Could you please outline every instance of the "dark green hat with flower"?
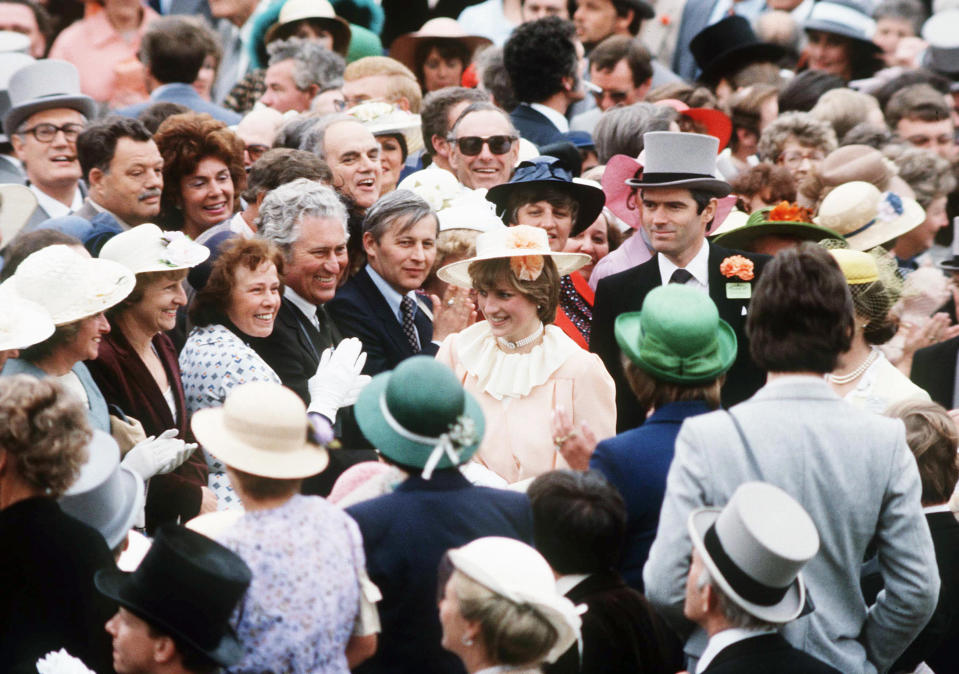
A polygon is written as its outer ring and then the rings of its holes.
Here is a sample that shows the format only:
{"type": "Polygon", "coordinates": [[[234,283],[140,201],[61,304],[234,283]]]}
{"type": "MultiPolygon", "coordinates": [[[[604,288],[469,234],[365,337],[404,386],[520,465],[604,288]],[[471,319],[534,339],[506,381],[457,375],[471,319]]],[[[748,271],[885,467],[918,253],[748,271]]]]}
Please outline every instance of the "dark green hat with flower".
{"type": "Polygon", "coordinates": [[[423,477],[428,480],[433,470],[455,467],[468,461],[478,449],[485,430],[484,416],[477,400],[464,389],[451,369],[428,356],[416,356],[405,360],[392,371],[379,374],[365,387],[354,407],[357,423],[365,436],[382,455],[401,465],[423,469],[423,477]]]}
{"type": "Polygon", "coordinates": [[[711,240],[715,245],[742,250],[750,250],[751,243],[760,236],[773,235],[794,238],[800,241],[812,241],[816,242],[826,239],[845,240],[841,235],[830,229],[812,223],[809,210],[782,200],[776,207],[767,207],[756,210],[749,217],[744,225],[719,235],[711,240]]]}
{"type": "Polygon", "coordinates": [[[621,314],[616,318],[614,330],[616,340],[623,353],[638,367],[657,379],[673,383],[693,384],[711,381],[728,370],[734,363],[737,353],[737,340],[734,330],[719,317],[718,310],[709,296],[698,290],[679,284],[669,284],[656,288],[647,294],[641,311],[621,314]]]}

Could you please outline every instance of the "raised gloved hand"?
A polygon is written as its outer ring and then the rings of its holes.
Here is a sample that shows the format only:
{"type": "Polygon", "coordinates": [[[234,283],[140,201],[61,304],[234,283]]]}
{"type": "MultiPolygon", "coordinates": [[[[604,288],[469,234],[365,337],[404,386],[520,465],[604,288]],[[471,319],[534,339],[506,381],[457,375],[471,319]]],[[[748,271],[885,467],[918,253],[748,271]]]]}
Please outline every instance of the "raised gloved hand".
{"type": "Polygon", "coordinates": [[[370,376],[361,374],[366,361],[366,354],[362,349],[362,344],[359,339],[353,337],[342,340],[335,348],[328,348],[323,352],[315,374],[308,381],[308,388],[310,395],[309,411],[321,414],[333,422],[338,409],[355,403],[361,391],[371,380],[370,376]]]}
{"type": "Polygon", "coordinates": [[[186,443],[182,440],[176,438],[177,429],[168,429],[158,437],[151,436],[132,447],[120,463],[138,474],[145,481],[156,475],[172,472],[186,460],[199,445],[192,443],[186,443]]]}

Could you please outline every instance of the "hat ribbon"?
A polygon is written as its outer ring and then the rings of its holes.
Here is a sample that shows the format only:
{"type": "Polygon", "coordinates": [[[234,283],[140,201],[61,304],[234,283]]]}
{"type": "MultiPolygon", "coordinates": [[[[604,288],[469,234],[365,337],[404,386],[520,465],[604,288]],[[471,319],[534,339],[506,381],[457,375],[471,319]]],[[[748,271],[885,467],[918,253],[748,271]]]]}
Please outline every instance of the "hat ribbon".
{"type": "Polygon", "coordinates": [[[457,417],[456,421],[450,425],[448,431],[437,437],[427,436],[415,433],[403,427],[391,414],[386,403],[385,395],[381,394],[379,402],[379,406],[384,419],[390,428],[404,439],[433,447],[421,473],[424,480],[429,480],[436,467],[445,454],[455,466],[460,463],[460,455],[465,447],[472,444],[476,441],[475,422],[465,414],[457,417]]]}
{"type": "Polygon", "coordinates": [[[644,342],[640,349],[640,355],[648,362],[678,375],[689,376],[705,375],[715,370],[715,364],[712,362],[716,357],[720,349],[719,339],[715,339],[707,349],[689,356],[678,356],[673,353],[669,344],[651,333],[643,330],[644,342]]]}
{"type": "Polygon", "coordinates": [[[877,216],[869,221],[861,227],[851,232],[843,235],[848,238],[863,232],[878,222],[891,222],[903,215],[905,209],[901,197],[895,193],[891,192],[884,192],[881,197],[877,207],[877,216]]]}
{"type": "Polygon", "coordinates": [[[707,530],[704,535],[703,541],[705,549],[723,577],[741,598],[751,603],[763,606],[772,606],[781,601],[788,591],[792,583],[780,588],[770,586],[756,580],[740,568],[727,554],[718,536],[714,522],[707,530]]]}

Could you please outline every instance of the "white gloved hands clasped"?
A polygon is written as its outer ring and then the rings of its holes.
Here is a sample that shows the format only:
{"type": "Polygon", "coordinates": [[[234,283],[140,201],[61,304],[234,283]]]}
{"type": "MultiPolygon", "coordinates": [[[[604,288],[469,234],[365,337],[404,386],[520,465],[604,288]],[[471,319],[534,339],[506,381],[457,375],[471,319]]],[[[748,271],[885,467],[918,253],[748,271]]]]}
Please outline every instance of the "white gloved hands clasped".
{"type": "Polygon", "coordinates": [[[168,473],[174,470],[187,460],[198,445],[194,443],[188,443],[176,438],[178,433],[177,429],[168,429],[157,437],[151,436],[137,444],[128,451],[121,463],[138,474],[145,481],[156,475],[168,473]]]}
{"type": "Polygon", "coordinates": [[[311,402],[307,410],[321,414],[333,423],[338,409],[355,403],[361,391],[371,380],[371,376],[361,374],[366,361],[366,354],[362,349],[362,342],[354,336],[343,340],[335,347],[327,348],[322,354],[316,372],[307,382],[311,402]]]}

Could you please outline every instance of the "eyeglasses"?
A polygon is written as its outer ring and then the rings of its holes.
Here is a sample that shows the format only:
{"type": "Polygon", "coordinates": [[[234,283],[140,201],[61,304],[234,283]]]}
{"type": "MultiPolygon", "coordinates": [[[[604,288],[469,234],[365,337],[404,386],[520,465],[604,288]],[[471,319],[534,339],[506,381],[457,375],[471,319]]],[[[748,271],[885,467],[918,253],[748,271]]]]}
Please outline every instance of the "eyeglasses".
{"type": "Polygon", "coordinates": [[[252,144],[245,147],[247,153],[252,161],[255,162],[266,152],[270,149],[269,146],[258,144],[252,144]]]}
{"type": "Polygon", "coordinates": [[[43,143],[50,143],[55,139],[58,132],[63,132],[65,139],[70,142],[76,141],[79,134],[83,129],[83,125],[74,123],[66,124],[62,126],[58,126],[48,123],[41,123],[31,128],[25,129],[19,132],[21,134],[32,134],[36,140],[43,143]]]}
{"type": "Polygon", "coordinates": [[[801,166],[804,161],[815,162],[821,162],[824,158],[824,153],[817,151],[804,153],[796,151],[780,154],[780,159],[785,166],[791,168],[797,168],[801,166]]]}
{"type": "Polygon", "coordinates": [[[490,152],[495,155],[503,155],[510,151],[513,143],[519,139],[515,136],[509,135],[496,135],[487,137],[469,136],[458,138],[449,137],[448,141],[457,145],[461,153],[467,156],[475,156],[481,153],[484,145],[488,145],[490,152]]]}

